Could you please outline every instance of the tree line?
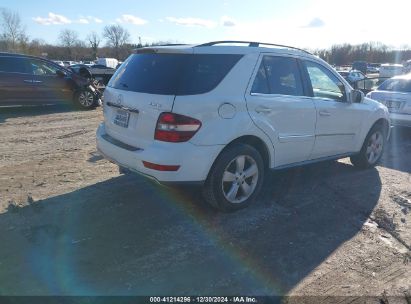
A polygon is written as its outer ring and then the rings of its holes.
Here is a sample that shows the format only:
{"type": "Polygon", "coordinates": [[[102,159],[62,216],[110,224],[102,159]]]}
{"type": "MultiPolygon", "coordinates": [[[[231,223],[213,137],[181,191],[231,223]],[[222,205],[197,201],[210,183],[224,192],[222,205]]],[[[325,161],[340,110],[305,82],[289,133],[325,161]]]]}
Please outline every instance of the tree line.
{"type": "Polygon", "coordinates": [[[411,59],[411,50],[408,46],[404,46],[402,49],[398,50],[388,47],[388,46],[378,42],[371,42],[367,43],[363,43],[358,45],[345,44],[335,45],[328,49],[317,49],[312,52],[329,63],[335,65],[345,65],[352,64],[353,61],[361,60],[371,63],[403,63],[403,62],[411,59]]]}

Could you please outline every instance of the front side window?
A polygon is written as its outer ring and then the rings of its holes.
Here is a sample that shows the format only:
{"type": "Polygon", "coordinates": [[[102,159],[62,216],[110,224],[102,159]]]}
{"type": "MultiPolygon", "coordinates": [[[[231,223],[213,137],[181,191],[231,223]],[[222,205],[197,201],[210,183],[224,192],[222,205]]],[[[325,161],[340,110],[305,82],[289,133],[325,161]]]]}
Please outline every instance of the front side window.
{"type": "Polygon", "coordinates": [[[251,91],[251,93],[274,94],[300,96],[304,95],[302,85],[301,77],[296,59],[292,58],[271,56],[264,56],[262,60],[253,84],[251,91]]]}
{"type": "Polygon", "coordinates": [[[346,101],[345,87],[343,83],[330,71],[321,65],[310,61],[306,61],[305,64],[313,90],[313,96],[316,97],[330,99],[336,101],[346,101]]]}
{"type": "Polygon", "coordinates": [[[32,72],[35,75],[51,76],[55,76],[56,75],[56,71],[59,70],[57,67],[51,64],[41,60],[35,59],[31,59],[30,61],[32,72]]]}
{"type": "Polygon", "coordinates": [[[10,57],[4,56],[6,57],[0,57],[0,72],[11,73],[30,73],[29,67],[25,58],[19,57],[10,57]]]}

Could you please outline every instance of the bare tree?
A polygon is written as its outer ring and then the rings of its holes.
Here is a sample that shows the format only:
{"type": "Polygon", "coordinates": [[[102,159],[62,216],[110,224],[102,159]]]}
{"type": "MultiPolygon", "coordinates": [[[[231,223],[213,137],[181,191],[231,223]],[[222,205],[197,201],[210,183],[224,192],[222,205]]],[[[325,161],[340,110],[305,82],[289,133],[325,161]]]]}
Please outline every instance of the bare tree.
{"type": "Polygon", "coordinates": [[[67,29],[65,29],[60,32],[59,37],[59,41],[60,39],[61,46],[65,47],[67,51],[68,59],[72,59],[73,57],[73,48],[79,45],[78,33],[75,31],[67,29]]]}
{"type": "Polygon", "coordinates": [[[5,8],[1,8],[0,17],[1,33],[1,37],[6,43],[8,51],[14,52],[18,51],[21,44],[27,44],[28,38],[25,32],[25,27],[22,25],[20,17],[18,13],[5,8]]]}
{"type": "Polygon", "coordinates": [[[119,25],[108,25],[110,26],[105,26],[105,27],[103,31],[103,35],[107,40],[107,44],[112,47],[113,47],[116,55],[116,58],[119,59],[120,55],[120,50],[123,46],[129,42],[130,36],[129,32],[126,29],[119,25]]]}
{"type": "Polygon", "coordinates": [[[96,59],[97,57],[98,48],[100,44],[101,40],[99,35],[94,31],[87,36],[87,39],[89,43],[93,53],[93,58],[96,59]]]}

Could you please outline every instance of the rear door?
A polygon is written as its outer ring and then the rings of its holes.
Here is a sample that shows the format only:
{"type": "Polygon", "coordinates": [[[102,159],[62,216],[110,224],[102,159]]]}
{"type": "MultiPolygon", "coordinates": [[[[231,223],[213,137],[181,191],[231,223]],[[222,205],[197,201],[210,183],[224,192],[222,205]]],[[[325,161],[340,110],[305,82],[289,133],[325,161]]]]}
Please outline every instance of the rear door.
{"type": "Polygon", "coordinates": [[[310,154],[314,144],[315,134],[316,112],[312,99],[306,96],[298,61],[296,58],[291,57],[275,56],[268,54],[263,54],[260,58],[251,89],[246,95],[247,105],[250,114],[255,124],[269,136],[274,144],[275,152],[275,165],[280,166],[307,160],[310,154]]]}
{"type": "Polygon", "coordinates": [[[29,70],[29,67],[27,59],[23,57],[9,56],[0,56],[0,105],[24,105],[33,102],[32,94],[33,96],[32,76],[29,70]]]}

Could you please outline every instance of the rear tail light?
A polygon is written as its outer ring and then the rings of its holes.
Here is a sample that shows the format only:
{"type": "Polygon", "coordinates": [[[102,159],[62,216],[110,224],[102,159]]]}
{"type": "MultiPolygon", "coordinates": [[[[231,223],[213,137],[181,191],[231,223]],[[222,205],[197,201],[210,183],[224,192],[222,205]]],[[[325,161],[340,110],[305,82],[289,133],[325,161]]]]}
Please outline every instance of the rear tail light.
{"type": "Polygon", "coordinates": [[[165,112],[160,114],[157,122],[154,139],[156,140],[168,142],[185,142],[191,139],[200,128],[202,123],[199,120],[189,117],[173,113],[165,112]]]}

